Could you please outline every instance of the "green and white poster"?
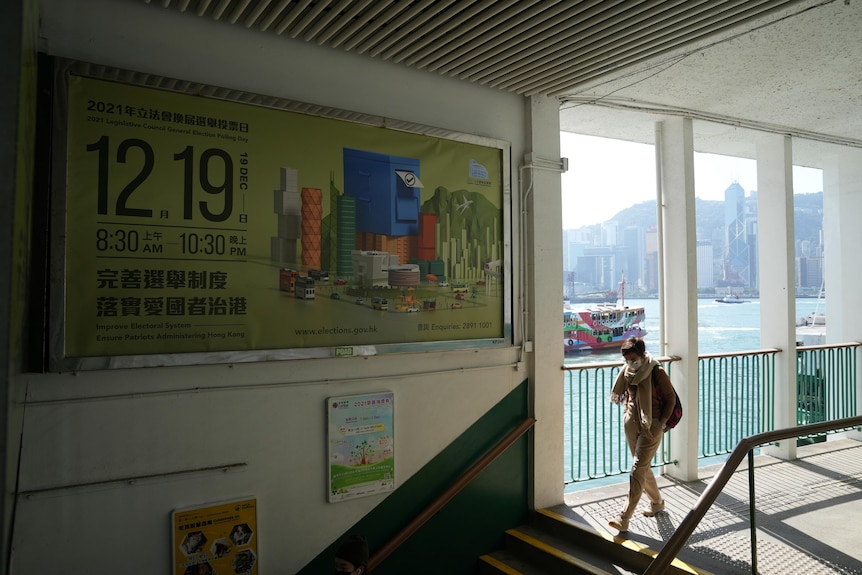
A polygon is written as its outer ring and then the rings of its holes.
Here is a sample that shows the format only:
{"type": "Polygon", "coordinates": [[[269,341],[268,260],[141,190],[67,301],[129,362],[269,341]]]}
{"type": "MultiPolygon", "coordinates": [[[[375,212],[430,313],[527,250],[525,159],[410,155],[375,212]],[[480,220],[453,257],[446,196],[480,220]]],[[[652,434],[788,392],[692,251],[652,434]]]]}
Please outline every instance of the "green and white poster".
{"type": "Polygon", "coordinates": [[[331,355],[351,355],[356,348],[389,344],[482,340],[501,346],[507,334],[504,237],[504,164],[502,148],[195,95],[70,75],[68,81],[63,269],[62,358],[78,358],[266,350],[331,349],[331,355]]]}
{"type": "Polygon", "coordinates": [[[334,502],[391,491],[395,489],[394,420],[394,395],[390,392],[328,398],[328,433],[329,445],[328,458],[329,464],[328,491],[329,501],[334,502]]]}

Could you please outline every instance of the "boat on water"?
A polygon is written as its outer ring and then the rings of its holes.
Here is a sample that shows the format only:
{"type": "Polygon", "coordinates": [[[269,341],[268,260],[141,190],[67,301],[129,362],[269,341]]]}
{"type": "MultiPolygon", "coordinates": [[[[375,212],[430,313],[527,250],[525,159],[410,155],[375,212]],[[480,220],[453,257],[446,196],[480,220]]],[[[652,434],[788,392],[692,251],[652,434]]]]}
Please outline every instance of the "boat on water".
{"type": "Polygon", "coordinates": [[[800,346],[826,345],[826,319],[825,312],[820,311],[821,303],[825,303],[825,295],[823,287],[821,286],[818,296],[817,304],[814,311],[806,316],[798,318],[796,324],[796,344],[800,346]]]}
{"type": "Polygon", "coordinates": [[[716,302],[721,303],[734,304],[738,304],[745,303],[746,300],[741,299],[738,294],[734,294],[730,288],[728,288],[728,294],[720,298],[715,299],[716,302]]]}
{"type": "Polygon", "coordinates": [[[597,350],[620,347],[624,341],[630,337],[644,337],[647,332],[640,326],[646,320],[643,306],[628,307],[624,304],[624,277],[621,286],[622,300],[619,306],[615,300],[591,305],[579,305],[570,301],[564,302],[563,315],[563,341],[565,353],[587,350],[597,350]]]}

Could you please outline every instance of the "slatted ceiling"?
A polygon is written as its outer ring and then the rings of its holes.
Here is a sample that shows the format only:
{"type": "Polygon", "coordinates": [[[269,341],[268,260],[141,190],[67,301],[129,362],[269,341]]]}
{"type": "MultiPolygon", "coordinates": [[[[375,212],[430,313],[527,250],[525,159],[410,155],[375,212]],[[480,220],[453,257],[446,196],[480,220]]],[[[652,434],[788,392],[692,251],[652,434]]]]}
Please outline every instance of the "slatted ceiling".
{"type": "Polygon", "coordinates": [[[408,36],[387,52],[383,54],[383,59],[392,59],[395,63],[400,63],[411,58],[415,54],[424,50],[434,50],[447,42],[447,37],[451,42],[460,35],[455,29],[472,29],[475,23],[490,14],[503,3],[496,4],[491,0],[487,0],[464,11],[452,14],[445,12],[440,14],[417,31],[418,38],[408,36]],[[470,25],[462,26],[466,21],[471,21],[470,25]]]}
{"type": "MultiPolygon", "coordinates": [[[[685,21],[680,16],[680,6],[670,10],[666,9],[672,3],[662,3],[662,7],[627,10],[624,21],[620,20],[621,12],[596,14],[574,30],[576,34],[584,32],[582,36],[563,35],[558,32],[552,39],[542,44],[547,47],[530,54],[534,65],[529,68],[529,63],[504,61],[510,68],[492,78],[479,79],[499,87],[522,93],[546,90],[553,91],[572,82],[591,79],[590,72],[605,72],[616,63],[628,63],[630,55],[652,56],[662,49],[660,43],[669,36],[671,40],[679,31],[675,26],[702,18],[703,2],[697,9],[686,8],[685,21]],[[573,68],[569,56],[573,51],[579,54],[579,68],[573,68]],[[513,73],[511,68],[517,65],[527,72],[513,73]],[[547,77],[550,81],[541,83],[547,77]],[[538,77],[539,81],[529,81],[538,77]]],[[[664,48],[671,48],[677,44],[664,44],[664,48]]]]}
{"type": "Polygon", "coordinates": [[[410,44],[414,38],[419,38],[425,34],[434,32],[433,26],[441,20],[441,14],[445,14],[445,10],[454,3],[454,0],[431,3],[428,7],[414,13],[409,19],[396,28],[391,28],[384,34],[378,36],[379,45],[371,46],[370,53],[371,57],[379,57],[385,60],[392,58],[393,53],[410,44]]]}
{"type": "Polygon", "coordinates": [[[355,53],[525,95],[559,95],[576,91],[578,87],[610,71],[657,56],[793,4],[799,0],[583,0],[575,2],[568,0],[140,0],[157,8],[193,13],[203,17],[355,53]]]}
{"type": "Polygon", "coordinates": [[[427,68],[430,70],[449,75],[459,76],[472,69],[480,71],[488,68],[493,62],[505,57],[503,50],[526,38],[528,34],[538,40],[553,23],[556,18],[564,19],[565,15],[559,16],[565,7],[553,2],[558,6],[551,6],[536,13],[527,15],[525,19],[520,21],[510,29],[497,29],[488,31],[473,42],[463,46],[458,46],[453,54],[454,58],[447,61],[437,62],[427,68]]]}
{"type": "MultiPolygon", "coordinates": [[[[390,38],[393,44],[399,38],[398,33],[419,14],[429,7],[434,5],[434,0],[426,0],[414,4],[411,0],[406,0],[398,3],[399,13],[404,6],[412,4],[410,8],[393,19],[389,20],[383,20],[388,23],[381,27],[376,27],[368,26],[368,30],[374,30],[374,36],[354,49],[352,43],[348,41],[345,42],[345,48],[363,54],[367,53],[373,47],[385,42],[390,38]]],[[[377,56],[379,53],[370,53],[371,56],[377,56]]]]}
{"type": "Polygon", "coordinates": [[[744,9],[738,5],[722,11],[720,16],[713,14],[699,19],[690,19],[687,14],[685,19],[680,21],[680,25],[663,33],[663,29],[646,28],[650,33],[638,35],[639,40],[612,39],[606,43],[603,49],[585,53],[580,67],[571,73],[547,73],[553,71],[545,70],[546,75],[553,80],[544,84],[505,86],[498,86],[520,93],[541,93],[558,95],[605,74],[614,67],[621,67],[641,62],[696,41],[706,36],[732,29],[735,26],[760,17],[774,9],[774,3],[762,2],[756,8],[744,9]]]}
{"type": "MultiPolygon", "coordinates": [[[[543,8],[535,5],[531,10],[518,11],[519,7],[511,7],[506,13],[500,15],[493,21],[486,22],[483,26],[474,29],[472,34],[467,34],[458,42],[448,42],[443,46],[439,46],[433,51],[417,59],[408,60],[409,65],[443,73],[447,73],[456,66],[484,55],[501,45],[508,42],[518,34],[518,30],[528,29],[534,24],[528,21],[542,12],[543,8]]],[[[551,5],[551,1],[542,4],[551,5]]]]}
{"type": "MultiPolygon", "coordinates": [[[[353,37],[357,38],[357,43],[369,35],[374,32],[374,27],[368,24],[370,21],[379,16],[379,14],[391,4],[391,2],[379,2],[372,5],[373,9],[359,13],[352,23],[338,34],[329,44],[331,47],[339,47],[347,40],[353,37]]],[[[406,5],[406,1],[401,3],[406,5]]]]}

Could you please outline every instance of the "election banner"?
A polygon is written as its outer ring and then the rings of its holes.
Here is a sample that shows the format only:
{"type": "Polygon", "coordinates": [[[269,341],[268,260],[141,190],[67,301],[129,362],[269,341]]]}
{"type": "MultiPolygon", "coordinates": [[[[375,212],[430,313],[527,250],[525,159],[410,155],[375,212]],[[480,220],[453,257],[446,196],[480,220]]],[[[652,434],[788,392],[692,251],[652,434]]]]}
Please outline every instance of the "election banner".
{"type": "Polygon", "coordinates": [[[62,285],[61,336],[53,355],[59,359],[269,350],[329,349],[332,355],[348,355],[365,346],[482,341],[489,345],[504,345],[511,332],[504,272],[506,266],[504,196],[507,186],[502,147],[407,132],[274,108],[68,74],[63,212],[59,225],[64,242],[58,284],[62,285]]]}

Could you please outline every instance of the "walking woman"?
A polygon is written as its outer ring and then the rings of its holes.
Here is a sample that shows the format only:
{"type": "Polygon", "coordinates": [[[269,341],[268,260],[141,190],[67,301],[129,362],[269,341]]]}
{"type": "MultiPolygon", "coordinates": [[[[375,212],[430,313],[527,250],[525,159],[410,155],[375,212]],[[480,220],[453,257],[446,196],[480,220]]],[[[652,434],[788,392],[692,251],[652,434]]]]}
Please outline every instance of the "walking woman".
{"type": "Polygon", "coordinates": [[[616,380],[609,401],[624,405],[624,430],[629,449],[633,458],[627,502],[619,516],[608,522],[610,526],[622,532],[628,531],[630,520],[644,491],[649,498],[651,506],[642,514],[650,518],[664,509],[665,505],[651,468],[651,462],[661,442],[662,436],[674,407],[674,401],[662,402],[661,398],[675,398],[674,391],[668,374],[648,352],[642,339],[631,337],[622,344],[621,350],[625,363],[616,380]],[[654,393],[654,381],[661,395],[654,393]]]}

